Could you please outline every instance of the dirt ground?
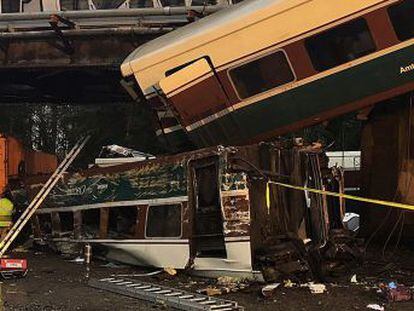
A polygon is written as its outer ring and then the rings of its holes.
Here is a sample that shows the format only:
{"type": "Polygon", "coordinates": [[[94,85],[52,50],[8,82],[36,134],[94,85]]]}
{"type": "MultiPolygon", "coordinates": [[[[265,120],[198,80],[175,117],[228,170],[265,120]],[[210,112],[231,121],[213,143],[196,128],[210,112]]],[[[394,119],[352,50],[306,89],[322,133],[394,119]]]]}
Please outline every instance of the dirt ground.
{"type": "MultiPolygon", "coordinates": [[[[220,296],[220,298],[238,301],[247,310],[367,310],[367,304],[377,304],[384,305],[386,310],[414,310],[414,301],[387,304],[376,292],[375,285],[382,281],[397,281],[409,286],[414,286],[414,254],[405,252],[402,256],[394,256],[392,262],[379,260],[374,251],[370,260],[363,266],[347,272],[339,278],[332,279],[327,283],[328,293],[316,295],[310,293],[308,288],[289,288],[279,287],[272,298],[264,299],[260,293],[263,285],[254,284],[240,292],[220,296]],[[350,279],[354,272],[360,284],[351,284],[350,279]]],[[[2,286],[2,293],[5,310],[161,310],[166,308],[134,299],[87,287],[87,272],[84,265],[71,262],[51,252],[40,252],[30,251],[23,253],[18,253],[15,257],[28,257],[30,269],[28,274],[25,278],[16,280],[4,280],[2,286]]],[[[163,273],[153,277],[138,278],[142,280],[190,290],[204,288],[216,281],[206,279],[196,278],[183,274],[173,277],[163,273]]],[[[111,264],[99,261],[94,261],[91,266],[90,277],[107,277],[112,274],[135,273],[145,272],[141,269],[130,267],[115,267],[111,264]]]]}

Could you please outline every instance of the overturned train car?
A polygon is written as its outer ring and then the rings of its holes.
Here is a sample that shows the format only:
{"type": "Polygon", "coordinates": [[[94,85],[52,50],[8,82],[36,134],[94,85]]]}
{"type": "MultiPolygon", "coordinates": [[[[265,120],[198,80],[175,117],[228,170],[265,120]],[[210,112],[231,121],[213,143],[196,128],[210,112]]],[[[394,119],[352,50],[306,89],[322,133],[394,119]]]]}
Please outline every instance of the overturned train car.
{"type": "Polygon", "coordinates": [[[247,0],[152,41],[136,49],[124,62],[121,68],[124,77],[136,94],[142,92],[153,112],[157,134],[172,147],[183,148],[189,140],[198,147],[226,144],[243,144],[261,141],[334,118],[345,113],[361,109],[412,90],[414,86],[413,81],[414,0],[343,0],[337,1],[315,0],[247,0]]]}
{"type": "MultiPolygon", "coordinates": [[[[216,147],[135,163],[103,168],[92,168],[82,172],[68,175],[59,183],[42,208],[38,210],[33,222],[35,238],[56,243],[77,244],[90,243],[105,249],[108,258],[136,265],[188,269],[205,276],[232,275],[261,278],[261,271],[278,271],[284,267],[297,271],[308,270],[306,262],[301,262],[305,240],[310,239],[313,248],[318,249],[326,246],[333,230],[342,229],[340,202],[322,196],[285,189],[275,185],[268,186],[268,178],[299,185],[306,184],[315,188],[337,190],[342,181],[341,174],[333,174],[326,166],[328,162],[320,148],[298,146],[286,149],[276,144],[261,144],[241,147],[216,147]]],[[[30,186],[34,194],[41,184],[30,186]]]]}

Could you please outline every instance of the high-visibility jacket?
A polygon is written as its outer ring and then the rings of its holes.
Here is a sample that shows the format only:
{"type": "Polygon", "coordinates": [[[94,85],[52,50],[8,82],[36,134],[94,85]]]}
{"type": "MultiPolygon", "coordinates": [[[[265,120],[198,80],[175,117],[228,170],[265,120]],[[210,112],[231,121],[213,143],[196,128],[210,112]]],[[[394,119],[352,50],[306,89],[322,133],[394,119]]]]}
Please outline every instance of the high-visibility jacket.
{"type": "Polygon", "coordinates": [[[7,198],[4,198],[0,199],[0,227],[10,227],[12,223],[12,215],[14,207],[13,203],[8,199],[7,198]]]}

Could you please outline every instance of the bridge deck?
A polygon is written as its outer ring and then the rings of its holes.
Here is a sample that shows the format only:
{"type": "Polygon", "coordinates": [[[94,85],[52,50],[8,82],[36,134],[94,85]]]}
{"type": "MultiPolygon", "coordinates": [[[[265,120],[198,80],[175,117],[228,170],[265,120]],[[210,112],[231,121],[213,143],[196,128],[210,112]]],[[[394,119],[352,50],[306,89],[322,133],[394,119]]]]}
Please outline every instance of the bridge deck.
{"type": "Polygon", "coordinates": [[[119,67],[128,54],[142,44],[159,36],[189,23],[187,12],[191,9],[208,15],[221,9],[225,6],[211,6],[207,7],[174,7],[116,10],[86,11],[70,11],[54,13],[24,13],[0,14],[0,102],[45,100],[52,101],[104,101],[127,100],[128,98],[119,85],[120,76],[119,67]]]}

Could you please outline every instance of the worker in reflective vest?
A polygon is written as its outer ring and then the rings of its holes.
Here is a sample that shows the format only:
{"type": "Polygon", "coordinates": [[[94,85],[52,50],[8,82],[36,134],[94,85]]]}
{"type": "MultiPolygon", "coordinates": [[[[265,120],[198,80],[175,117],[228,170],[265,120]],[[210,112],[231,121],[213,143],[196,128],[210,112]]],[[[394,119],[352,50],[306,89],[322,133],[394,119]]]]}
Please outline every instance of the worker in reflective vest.
{"type": "Polygon", "coordinates": [[[6,192],[1,196],[0,201],[0,239],[2,240],[5,236],[12,225],[12,218],[13,214],[14,206],[12,202],[9,198],[10,196],[6,194],[6,192]]]}

